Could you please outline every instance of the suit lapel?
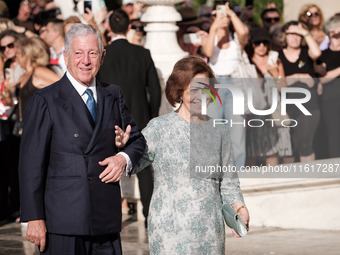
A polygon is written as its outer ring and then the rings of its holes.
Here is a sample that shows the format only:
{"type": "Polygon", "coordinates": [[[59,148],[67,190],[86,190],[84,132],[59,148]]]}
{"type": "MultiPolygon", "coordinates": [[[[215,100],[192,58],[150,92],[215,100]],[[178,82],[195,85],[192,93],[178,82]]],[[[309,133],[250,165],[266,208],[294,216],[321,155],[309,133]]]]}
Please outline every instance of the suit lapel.
{"type": "Polygon", "coordinates": [[[59,95],[56,100],[56,102],[65,112],[64,116],[70,120],[69,123],[73,124],[64,128],[71,129],[75,134],[79,133],[83,134],[81,140],[83,145],[83,149],[85,149],[90,141],[90,139],[92,136],[95,125],[91,115],[86,106],[86,105],[80,96],[66,76],[65,74],[60,81],[59,88],[59,95]]]}
{"type": "Polygon", "coordinates": [[[95,126],[93,134],[85,152],[86,153],[87,153],[92,150],[95,145],[97,141],[100,137],[103,131],[105,131],[108,127],[109,122],[110,120],[113,103],[113,97],[101,84],[97,79],[97,122],[95,126]]]}

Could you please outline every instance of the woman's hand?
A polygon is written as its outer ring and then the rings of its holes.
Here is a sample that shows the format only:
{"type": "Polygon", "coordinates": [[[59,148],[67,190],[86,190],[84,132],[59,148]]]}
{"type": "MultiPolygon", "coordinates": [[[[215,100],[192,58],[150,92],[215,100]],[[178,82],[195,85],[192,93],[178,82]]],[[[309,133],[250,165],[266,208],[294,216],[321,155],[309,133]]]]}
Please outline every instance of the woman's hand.
{"type": "Polygon", "coordinates": [[[89,24],[93,26],[93,24],[96,24],[93,13],[92,12],[90,9],[86,7],[87,14],[85,11],[82,15],[83,19],[89,24]]]}
{"type": "Polygon", "coordinates": [[[309,34],[309,31],[303,28],[301,23],[297,24],[299,25],[294,25],[288,26],[290,27],[286,30],[286,34],[289,33],[298,34],[304,37],[309,34]]]}
{"type": "Polygon", "coordinates": [[[115,131],[116,136],[115,139],[115,144],[118,149],[123,148],[125,146],[129,139],[131,130],[131,126],[129,124],[127,127],[125,133],[117,124],[115,127],[116,130],[115,131]]]}
{"type": "Polygon", "coordinates": [[[267,63],[267,67],[266,65],[268,71],[271,75],[274,78],[278,78],[279,76],[279,65],[276,63],[272,64],[274,65],[268,64],[267,63]]]}
{"type": "Polygon", "coordinates": [[[15,93],[14,92],[18,84],[14,82],[12,82],[12,78],[11,77],[7,77],[4,81],[4,85],[7,90],[11,93],[15,93]]]}
{"type": "Polygon", "coordinates": [[[230,17],[236,15],[234,11],[230,8],[229,3],[230,2],[226,2],[225,4],[226,8],[226,13],[228,17],[230,17]]]}
{"type": "Polygon", "coordinates": [[[216,16],[211,26],[209,31],[215,31],[219,28],[228,27],[230,22],[226,15],[216,15],[216,14],[217,13],[215,9],[214,11],[210,12],[213,13],[211,14],[216,16]]]}
{"type": "MultiPolygon", "coordinates": [[[[238,203],[232,206],[233,208],[237,213],[240,217],[243,222],[247,228],[247,231],[249,231],[249,225],[250,219],[249,212],[247,208],[244,204],[238,203]]],[[[240,237],[233,228],[232,231],[235,237],[240,237]]]]}

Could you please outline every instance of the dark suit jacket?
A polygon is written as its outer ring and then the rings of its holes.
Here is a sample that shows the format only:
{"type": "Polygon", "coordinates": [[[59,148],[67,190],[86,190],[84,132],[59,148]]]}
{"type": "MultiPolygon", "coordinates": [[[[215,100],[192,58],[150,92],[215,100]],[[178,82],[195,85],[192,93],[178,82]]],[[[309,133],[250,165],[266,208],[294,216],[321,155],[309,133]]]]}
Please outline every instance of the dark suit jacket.
{"type": "Polygon", "coordinates": [[[159,81],[155,67],[149,51],[143,47],[131,44],[126,39],[119,39],[112,42],[112,44],[106,47],[106,55],[103,63],[97,75],[98,79],[106,82],[115,84],[121,87],[125,96],[127,105],[139,129],[141,130],[146,126],[150,119],[158,116],[161,99],[161,90],[159,81]],[[150,98],[148,103],[147,91],[148,90],[150,98]]]}
{"type": "Polygon", "coordinates": [[[115,124],[124,128],[129,124],[133,127],[129,142],[122,151],[128,154],[134,166],[143,154],[145,149],[145,141],[127,109],[123,95],[119,87],[112,85],[97,82],[97,122],[96,126],[84,102],[65,75],[61,79],[61,80],[39,91],[32,96],[27,106],[24,116],[24,131],[22,136],[19,167],[21,199],[21,221],[26,221],[45,218],[48,232],[57,234],[72,235],[99,235],[111,233],[117,233],[121,231],[121,197],[119,182],[107,184],[101,182],[98,175],[106,168],[99,165],[98,162],[117,153],[115,145],[115,124]]]}

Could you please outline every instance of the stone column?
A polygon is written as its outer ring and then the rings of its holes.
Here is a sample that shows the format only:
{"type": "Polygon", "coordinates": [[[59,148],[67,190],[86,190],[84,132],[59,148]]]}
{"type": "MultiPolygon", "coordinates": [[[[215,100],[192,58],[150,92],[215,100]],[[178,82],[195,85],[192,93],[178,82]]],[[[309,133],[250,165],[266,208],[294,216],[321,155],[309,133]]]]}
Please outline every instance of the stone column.
{"type": "Polygon", "coordinates": [[[172,70],[175,63],[182,58],[189,55],[181,49],[178,43],[176,33],[178,29],[176,22],[181,20],[181,15],[176,10],[174,6],[177,3],[182,2],[178,0],[142,0],[142,2],[149,5],[146,11],[141,17],[141,21],[147,23],[146,27],[144,29],[147,33],[146,37],[145,48],[149,49],[156,67],[162,88],[162,102],[159,114],[161,115],[172,111],[172,108],[167,101],[164,92],[166,82],[172,70]]]}

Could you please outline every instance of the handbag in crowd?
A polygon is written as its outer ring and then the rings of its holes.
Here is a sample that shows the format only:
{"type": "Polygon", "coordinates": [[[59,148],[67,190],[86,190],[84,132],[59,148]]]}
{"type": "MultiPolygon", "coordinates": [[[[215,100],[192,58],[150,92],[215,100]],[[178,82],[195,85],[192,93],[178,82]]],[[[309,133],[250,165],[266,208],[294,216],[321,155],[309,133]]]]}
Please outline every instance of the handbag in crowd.
{"type": "Polygon", "coordinates": [[[23,126],[22,109],[21,99],[19,96],[18,101],[18,107],[19,119],[15,121],[14,126],[12,132],[13,135],[19,137],[21,137],[23,130],[23,126]]]}
{"type": "Polygon", "coordinates": [[[226,221],[227,226],[235,230],[235,231],[239,236],[244,237],[247,233],[247,228],[240,217],[230,205],[226,204],[225,203],[222,207],[222,213],[224,217],[225,223],[226,221]]]}

